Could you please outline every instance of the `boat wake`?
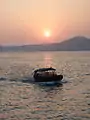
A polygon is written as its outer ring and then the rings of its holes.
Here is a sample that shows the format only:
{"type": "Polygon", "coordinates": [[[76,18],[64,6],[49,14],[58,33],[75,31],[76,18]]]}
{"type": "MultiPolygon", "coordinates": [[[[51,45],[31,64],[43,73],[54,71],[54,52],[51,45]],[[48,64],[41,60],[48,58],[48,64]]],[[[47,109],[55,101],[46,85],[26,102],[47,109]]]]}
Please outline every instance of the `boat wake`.
{"type": "Polygon", "coordinates": [[[65,79],[62,80],[58,82],[57,81],[45,82],[35,82],[34,78],[31,76],[28,77],[18,78],[10,78],[0,77],[0,81],[4,81],[17,82],[27,83],[30,84],[34,84],[42,86],[62,86],[64,84],[69,82],[65,79]]]}

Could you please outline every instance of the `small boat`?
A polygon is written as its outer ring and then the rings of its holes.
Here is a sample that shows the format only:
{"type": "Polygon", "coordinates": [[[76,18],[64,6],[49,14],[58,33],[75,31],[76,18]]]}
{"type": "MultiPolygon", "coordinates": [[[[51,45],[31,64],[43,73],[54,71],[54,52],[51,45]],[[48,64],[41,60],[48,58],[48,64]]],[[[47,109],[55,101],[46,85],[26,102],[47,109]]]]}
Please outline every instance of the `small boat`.
{"type": "Polygon", "coordinates": [[[55,69],[51,67],[49,68],[43,68],[35,70],[33,75],[35,82],[59,82],[63,79],[63,75],[60,75],[59,73],[59,75],[56,73],[56,69],[55,69]]]}

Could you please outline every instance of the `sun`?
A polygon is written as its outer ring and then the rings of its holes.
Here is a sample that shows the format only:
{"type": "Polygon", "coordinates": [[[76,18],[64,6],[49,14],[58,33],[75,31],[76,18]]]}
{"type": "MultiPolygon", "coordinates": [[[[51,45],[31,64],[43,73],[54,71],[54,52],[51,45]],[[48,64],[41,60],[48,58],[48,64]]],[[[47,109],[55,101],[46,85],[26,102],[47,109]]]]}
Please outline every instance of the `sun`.
{"type": "Polygon", "coordinates": [[[51,36],[51,31],[49,30],[45,30],[44,32],[44,36],[47,37],[47,38],[51,36]]]}

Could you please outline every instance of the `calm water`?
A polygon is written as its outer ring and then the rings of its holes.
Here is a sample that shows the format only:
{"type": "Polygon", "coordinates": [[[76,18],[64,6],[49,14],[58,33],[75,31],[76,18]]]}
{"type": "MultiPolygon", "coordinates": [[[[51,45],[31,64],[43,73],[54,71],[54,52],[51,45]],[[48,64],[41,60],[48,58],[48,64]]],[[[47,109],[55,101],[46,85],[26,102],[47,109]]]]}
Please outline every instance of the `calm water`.
{"type": "Polygon", "coordinates": [[[0,53],[0,120],[90,120],[90,52],[37,52],[31,53],[0,53]],[[63,82],[62,80],[63,85],[59,86],[44,86],[30,82],[32,81],[32,71],[36,68],[48,66],[52,66],[56,68],[58,72],[62,73],[64,76],[63,82]]]}

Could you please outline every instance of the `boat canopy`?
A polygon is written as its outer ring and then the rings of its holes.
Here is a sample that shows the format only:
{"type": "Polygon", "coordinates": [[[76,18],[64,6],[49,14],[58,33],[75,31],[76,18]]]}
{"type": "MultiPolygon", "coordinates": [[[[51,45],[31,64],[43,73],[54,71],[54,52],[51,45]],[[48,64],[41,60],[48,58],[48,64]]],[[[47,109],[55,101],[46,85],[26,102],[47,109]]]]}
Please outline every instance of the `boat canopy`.
{"type": "Polygon", "coordinates": [[[42,72],[52,70],[56,71],[54,70],[57,70],[51,67],[49,68],[41,68],[34,71],[35,73],[38,72],[42,72]]]}

